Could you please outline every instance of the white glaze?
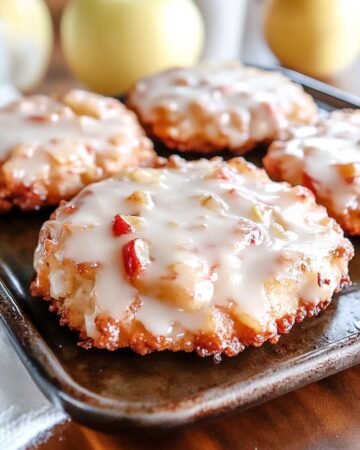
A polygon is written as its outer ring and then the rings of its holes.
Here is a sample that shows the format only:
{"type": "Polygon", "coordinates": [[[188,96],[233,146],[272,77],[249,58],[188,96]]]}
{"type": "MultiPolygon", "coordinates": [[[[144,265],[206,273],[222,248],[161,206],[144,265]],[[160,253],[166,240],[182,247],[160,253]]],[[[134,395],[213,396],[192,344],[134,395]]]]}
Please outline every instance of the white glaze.
{"type": "Polygon", "coordinates": [[[280,74],[242,66],[237,62],[226,64],[202,63],[194,67],[166,71],[140,81],[130,96],[130,101],[139,112],[143,121],[157,124],[161,127],[165,127],[171,138],[185,141],[198,138],[199,135],[212,142],[226,138],[226,144],[230,147],[240,147],[250,140],[260,141],[274,136],[294,122],[308,122],[315,113],[316,107],[310,98],[299,86],[280,74]],[[157,116],[160,107],[162,116],[157,116]]]}
{"type": "MultiPolygon", "coordinates": [[[[306,260],[310,270],[318,271],[332,281],[328,287],[320,289],[316,281],[304,287],[304,296],[315,303],[329,297],[340,280],[329,274],[329,255],[339,244],[344,236],[330,224],[319,223],[327,218],[325,210],[315,206],[312,197],[299,201],[299,188],[290,188],[287,184],[271,182],[265,175],[256,176],[252,173],[239,174],[235,169],[229,169],[234,181],[214,179],[212,173],[221,166],[221,161],[202,161],[195,163],[188,163],[183,168],[150,170],[130,169],[121,179],[110,179],[87,187],[69,204],[78,208],[71,215],[59,214],[57,218],[44,224],[52,241],[61,243],[55,256],[60,261],[70,259],[77,263],[99,263],[95,288],[96,312],[105,312],[115,319],[124,319],[129,306],[138,295],[142,304],[136,316],[152,334],[170,336],[179,332],[177,328],[195,330],[206,329],[212,319],[213,306],[227,305],[231,300],[237,312],[252,319],[263,329],[271,329],[270,303],[265,294],[264,283],[270,279],[282,276],[296,264],[306,260]],[[155,287],[168,272],[168,266],[177,263],[186,264],[193,269],[179,274],[176,281],[184,287],[192,287],[194,279],[200,283],[202,307],[195,309],[172,304],[153,295],[139,294],[125,273],[121,255],[121,248],[134,237],[145,239],[150,245],[151,262],[139,277],[155,287]],[[114,237],[111,228],[113,217],[118,214],[127,217],[139,213],[143,220],[141,228],[133,233],[114,237]],[[127,199],[135,191],[144,191],[150,196],[154,206],[150,208],[127,199]],[[204,198],[210,195],[222,201],[213,203],[211,209],[204,205],[204,198]],[[259,221],[254,216],[254,205],[264,209],[264,218],[259,221]],[[213,267],[212,275],[206,278],[207,283],[201,285],[205,268],[213,267]],[[65,224],[72,232],[64,241],[61,232],[65,224]],[[249,230],[257,230],[257,241],[251,245],[249,230]],[[288,230],[279,234],[277,229],[279,220],[288,230]],[[146,182],[136,181],[139,175],[148,174],[146,182]],[[280,262],[279,258],[285,254],[288,260],[280,262]]],[[[49,280],[53,291],[58,293],[61,288],[60,275],[56,274],[49,280]]],[[[43,250],[41,242],[35,255],[35,269],[39,270],[43,257],[43,250]]],[[[86,318],[87,332],[93,337],[93,315],[86,318]]],[[[66,273],[63,278],[65,292],[66,273]]],[[[303,294],[294,292],[294,296],[303,294]]]]}
{"type": "Polygon", "coordinates": [[[4,159],[3,170],[8,176],[27,185],[39,180],[47,180],[50,176],[52,164],[71,166],[71,172],[75,173],[94,164],[98,154],[108,159],[108,164],[112,164],[110,159],[122,157],[124,165],[132,156],[133,150],[142,134],[141,130],[132,114],[126,110],[124,106],[114,100],[103,97],[83,91],[74,90],[68,93],[65,97],[64,102],[68,101],[72,106],[78,108],[76,112],[64,103],[58,102],[49,97],[43,96],[34,96],[19,100],[5,107],[0,110],[0,161],[4,159]]]}
{"type": "Polygon", "coordinates": [[[360,187],[359,180],[355,179],[350,183],[342,175],[339,166],[351,164],[360,165],[360,112],[346,113],[339,111],[322,119],[316,126],[300,128],[294,131],[295,137],[287,142],[283,147],[274,151],[274,156],[279,158],[283,154],[287,154],[296,158],[302,169],[313,180],[317,192],[324,197],[331,197],[334,209],[339,213],[343,213],[348,208],[355,209],[359,208],[360,187]]]}

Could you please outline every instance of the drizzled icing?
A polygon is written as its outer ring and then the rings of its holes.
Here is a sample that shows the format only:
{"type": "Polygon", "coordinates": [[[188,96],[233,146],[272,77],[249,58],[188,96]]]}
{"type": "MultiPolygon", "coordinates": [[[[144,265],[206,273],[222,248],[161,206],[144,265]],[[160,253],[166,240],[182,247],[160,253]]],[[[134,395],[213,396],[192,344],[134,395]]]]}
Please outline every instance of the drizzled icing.
{"type": "Polygon", "coordinates": [[[308,123],[316,113],[316,107],[310,96],[304,93],[303,89],[281,74],[263,71],[241,66],[238,62],[224,64],[204,63],[194,67],[170,70],[147,78],[139,82],[130,94],[130,103],[138,111],[143,122],[155,124],[154,130],[165,129],[171,139],[182,141],[194,139],[196,143],[200,136],[204,141],[217,142],[232,147],[240,147],[250,140],[260,141],[272,137],[294,123],[308,123]]]}
{"type": "MultiPolygon", "coordinates": [[[[238,158],[226,165],[219,159],[189,163],[177,162],[176,168],[146,169],[127,169],[119,179],[110,179],[87,187],[73,200],[58,210],[53,219],[44,224],[48,237],[56,246],[55,257],[60,265],[69,259],[78,264],[89,263],[98,265],[94,290],[95,310],[85,317],[86,330],[90,336],[94,336],[94,318],[96,314],[105,313],[116,319],[126,319],[129,306],[137,297],[141,304],[135,317],[153,334],[168,336],[185,329],[193,330],[212,329],[216,326],[214,306],[229,306],[249,324],[259,329],[273,326],[271,315],[278,314],[267,295],[266,283],[275,279],[293,279],[299,264],[329,280],[326,286],[320,286],[315,280],[300,284],[293,296],[315,304],[331,296],[341,277],[330,268],[330,255],[344,240],[342,233],[327,216],[324,209],[315,205],[313,198],[305,188],[290,188],[287,184],[271,182],[264,173],[238,158]],[[150,250],[150,264],[132,281],[125,272],[122,251],[124,245],[136,238],[148,243],[150,250]],[[113,218],[118,214],[134,227],[134,232],[115,237],[112,231],[113,218]]],[[[58,298],[68,296],[67,273],[61,271],[50,278],[51,294],[58,298]]],[[[44,241],[40,240],[34,263],[38,273],[44,261],[44,241]]]]}
{"type": "MultiPolygon", "coordinates": [[[[93,166],[92,178],[99,179],[104,172],[114,172],[120,162],[124,165],[133,158],[134,149],[141,146],[151,148],[133,114],[116,100],[78,90],[68,92],[60,101],[44,96],[33,96],[18,100],[0,110],[0,161],[5,160],[2,169],[6,177],[28,185],[39,180],[49,180],[52,167],[63,166],[70,167],[70,174],[82,173],[93,166]]],[[[62,172],[55,174],[58,181],[65,175],[65,168],[62,172]]]]}
{"type": "MultiPolygon", "coordinates": [[[[359,209],[360,185],[360,111],[337,111],[324,118],[315,126],[299,128],[294,130],[294,137],[284,144],[275,147],[270,152],[270,158],[277,158],[283,155],[291,155],[301,165],[300,171],[305,173],[311,180],[312,188],[322,197],[331,198],[334,211],[338,213],[343,213],[348,209],[359,209]]],[[[292,171],[294,169],[286,166],[292,163],[283,161],[284,169],[292,171]]]]}

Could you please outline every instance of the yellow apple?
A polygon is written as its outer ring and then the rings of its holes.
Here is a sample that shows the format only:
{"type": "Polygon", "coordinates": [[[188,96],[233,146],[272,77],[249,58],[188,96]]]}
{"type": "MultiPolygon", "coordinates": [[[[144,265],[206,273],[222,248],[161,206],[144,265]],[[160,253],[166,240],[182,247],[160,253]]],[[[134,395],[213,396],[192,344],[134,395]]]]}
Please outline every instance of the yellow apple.
{"type": "Polygon", "coordinates": [[[66,6],[61,23],[61,41],[65,56],[70,67],[76,76],[91,89],[107,95],[123,93],[138,79],[160,70],[174,66],[190,65],[197,61],[202,49],[203,39],[203,25],[201,15],[192,0],[73,0],[66,6]]]}
{"type": "Polygon", "coordinates": [[[283,65],[316,77],[324,77],[332,75],[343,69],[354,61],[360,50],[360,0],[273,0],[269,7],[265,24],[265,31],[267,40],[271,48],[283,65]]]}
{"type": "MultiPolygon", "coordinates": [[[[51,16],[47,7],[43,0],[0,0],[0,60],[7,61],[6,65],[6,69],[9,74],[10,81],[17,87],[23,91],[27,91],[33,88],[42,78],[47,68],[53,45],[53,32],[51,16]]],[[[5,64],[1,64],[0,71],[0,78],[4,77],[5,64]]]]}

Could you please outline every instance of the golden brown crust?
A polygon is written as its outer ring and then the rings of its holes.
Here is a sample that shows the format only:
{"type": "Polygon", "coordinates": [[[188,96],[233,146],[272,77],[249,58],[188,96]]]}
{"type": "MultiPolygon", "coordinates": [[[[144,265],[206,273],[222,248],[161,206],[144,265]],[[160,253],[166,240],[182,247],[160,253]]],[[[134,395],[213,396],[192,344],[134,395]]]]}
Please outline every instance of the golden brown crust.
{"type": "Polygon", "coordinates": [[[169,136],[167,128],[161,122],[159,123],[144,121],[139,110],[128,101],[127,106],[133,110],[137,116],[141,125],[151,139],[161,141],[167,148],[179,151],[185,153],[195,153],[209,155],[219,153],[225,150],[229,150],[237,155],[242,155],[253,149],[256,146],[262,144],[268,145],[273,141],[282,137],[282,133],[277,133],[271,136],[267,139],[259,142],[254,139],[250,139],[244,144],[240,148],[236,146],[232,146],[226,140],[220,141],[209,140],[202,136],[196,137],[186,140],[177,140],[169,136]]]}
{"type": "MultiPolygon", "coordinates": [[[[66,189],[66,192],[59,192],[59,184],[55,180],[44,181],[40,180],[37,182],[29,184],[20,183],[5,176],[2,171],[1,162],[0,165],[0,213],[5,213],[10,211],[14,208],[18,208],[24,211],[34,211],[49,206],[55,206],[59,204],[61,200],[68,200],[75,196],[83,187],[90,183],[99,181],[117,174],[111,170],[103,170],[101,176],[89,176],[86,172],[83,177],[78,181],[74,187],[66,189]]],[[[156,166],[158,163],[158,159],[151,147],[146,144],[143,148],[134,153],[133,157],[130,163],[125,166],[136,166],[143,167],[156,166]]],[[[66,176],[64,181],[66,182],[66,176]]]]}
{"type": "MultiPolygon", "coordinates": [[[[204,135],[193,136],[188,139],[176,139],[170,136],[168,129],[168,125],[161,122],[155,122],[146,121],[137,107],[132,104],[130,98],[128,99],[127,106],[136,113],[140,123],[150,138],[160,140],[166,146],[171,149],[183,152],[196,153],[208,155],[215,154],[227,149],[237,155],[243,155],[259,145],[268,145],[278,139],[282,139],[287,135],[287,130],[280,130],[268,135],[266,139],[259,140],[252,138],[247,139],[241,146],[236,145],[232,145],[230,141],[225,137],[216,140],[210,139],[204,135]]],[[[312,113],[305,120],[295,119],[291,122],[292,125],[301,123],[306,124],[310,123],[314,118],[316,114],[312,113]]]]}
{"type": "MultiPolygon", "coordinates": [[[[222,335],[203,332],[195,333],[187,331],[179,338],[172,340],[162,336],[155,336],[144,327],[142,323],[136,320],[125,322],[111,318],[105,315],[99,316],[95,319],[98,334],[98,338],[94,339],[87,336],[85,329],[77,325],[70,307],[64,307],[64,302],[51,298],[44,298],[51,303],[50,310],[57,313],[60,317],[60,324],[78,332],[80,339],[79,345],[86,349],[94,347],[112,351],[128,347],[140,355],[145,355],[157,351],[169,350],[174,351],[196,352],[200,356],[204,357],[214,355],[224,354],[230,357],[235,356],[250,346],[258,347],[268,341],[272,344],[276,344],[281,336],[290,332],[295,323],[299,323],[303,320],[317,315],[331,303],[331,299],[325,300],[316,305],[302,302],[293,314],[287,314],[276,320],[276,331],[255,334],[254,330],[237,321],[235,316],[228,310],[219,311],[224,317],[223,322],[229,324],[222,335]]],[[[32,295],[37,295],[38,289],[32,288],[32,295]]],[[[347,277],[341,282],[345,285],[349,281],[347,277]]]]}
{"type": "MultiPolygon", "coordinates": [[[[111,350],[127,347],[142,355],[155,351],[171,350],[176,351],[196,352],[201,356],[217,355],[223,353],[229,356],[234,356],[249,346],[260,346],[267,341],[275,344],[281,335],[289,332],[295,323],[316,315],[328,306],[331,299],[324,300],[316,304],[300,300],[299,304],[291,314],[284,314],[276,320],[276,330],[257,332],[240,321],[237,315],[233,314],[231,308],[225,307],[218,308],[218,320],[222,325],[221,330],[216,333],[210,333],[202,332],[194,333],[187,330],[181,338],[170,339],[160,336],[155,336],[144,327],[136,318],[136,312],[140,304],[136,301],[131,305],[127,320],[115,320],[105,314],[99,314],[95,320],[98,337],[94,340],[87,335],[84,324],[84,313],[91,305],[90,297],[82,295],[78,302],[68,303],[65,298],[56,299],[50,296],[49,272],[53,266],[56,247],[49,239],[45,231],[40,238],[45,244],[45,256],[47,263],[38,274],[38,280],[31,285],[31,292],[33,296],[41,296],[50,303],[50,310],[59,314],[61,325],[66,325],[80,333],[80,345],[86,348],[96,347],[111,350]]],[[[89,292],[91,291],[97,270],[97,266],[76,265],[68,260],[64,265],[69,280],[81,288],[80,284],[90,283],[89,292]]],[[[333,254],[334,265],[338,261],[351,257],[351,247],[340,247],[333,254]]],[[[350,281],[347,276],[343,276],[338,286],[337,291],[350,281]]]]}
{"type": "MultiPolygon", "coordinates": [[[[84,322],[84,311],[91,309],[91,299],[83,297],[76,302],[68,302],[65,298],[56,299],[50,296],[49,280],[51,261],[55,250],[47,240],[48,263],[38,275],[38,280],[31,285],[31,294],[35,296],[41,296],[50,303],[50,310],[56,312],[60,317],[60,324],[79,332],[80,340],[79,345],[85,348],[97,347],[113,351],[122,348],[129,347],[134,351],[142,355],[163,350],[195,352],[201,356],[217,355],[223,353],[229,356],[235,356],[249,346],[260,346],[267,341],[275,345],[282,334],[287,334],[295,324],[318,314],[330,304],[331,298],[318,303],[304,302],[302,299],[292,313],[286,313],[276,319],[276,329],[258,332],[246,325],[239,318],[230,308],[225,307],[217,308],[218,322],[222,326],[214,333],[185,331],[180,338],[170,339],[163,336],[156,336],[146,329],[135,317],[137,309],[140,305],[135,301],[129,310],[129,314],[127,320],[115,320],[105,314],[99,314],[95,319],[97,338],[90,338],[87,334],[84,322]]],[[[65,268],[69,278],[76,284],[85,282],[94,279],[96,272],[96,267],[79,267],[67,261],[65,268]]],[[[351,258],[352,251],[350,247],[340,247],[334,253],[333,258],[334,266],[341,260],[351,258]]],[[[350,282],[348,276],[344,275],[337,288],[337,291],[350,282]]],[[[41,239],[47,239],[44,234],[41,239]]]]}

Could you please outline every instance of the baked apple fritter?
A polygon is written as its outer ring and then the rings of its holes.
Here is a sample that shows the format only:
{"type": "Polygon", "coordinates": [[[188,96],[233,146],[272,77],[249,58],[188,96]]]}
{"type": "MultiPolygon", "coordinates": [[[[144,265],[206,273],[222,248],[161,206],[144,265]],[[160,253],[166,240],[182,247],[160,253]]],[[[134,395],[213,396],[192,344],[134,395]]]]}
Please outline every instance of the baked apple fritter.
{"type": "Polygon", "coordinates": [[[313,191],[318,202],[326,206],[329,214],[336,219],[346,232],[353,235],[360,235],[360,110],[338,110],[322,118],[313,126],[295,128],[285,142],[279,141],[273,143],[264,159],[264,166],[270,176],[276,180],[287,181],[294,185],[300,184],[307,187],[313,191]]]}
{"type": "Polygon", "coordinates": [[[328,305],[332,297],[348,280],[348,262],[353,254],[353,248],[336,222],[328,216],[324,207],[317,205],[309,189],[271,181],[264,171],[238,157],[225,162],[220,158],[187,162],[178,157],[171,157],[164,166],[157,168],[132,168],[123,170],[121,176],[88,186],[70,202],[63,202],[42,228],[34,262],[36,277],[31,288],[32,295],[46,298],[61,318],[61,323],[79,331],[83,347],[93,346],[113,350],[126,346],[141,354],[168,349],[174,351],[196,351],[200,356],[225,354],[232,357],[250,345],[259,346],[268,340],[274,344],[282,333],[288,332],[294,323],[317,313],[328,305]]]}
{"type": "Polygon", "coordinates": [[[133,112],[129,111],[117,100],[78,90],[72,90],[57,100],[46,96],[31,96],[16,101],[0,109],[0,211],[6,211],[15,206],[25,210],[33,210],[48,205],[57,205],[61,199],[68,199],[76,194],[86,185],[113,175],[125,166],[148,166],[153,164],[156,156],[151,143],[145,136],[133,112]]]}

